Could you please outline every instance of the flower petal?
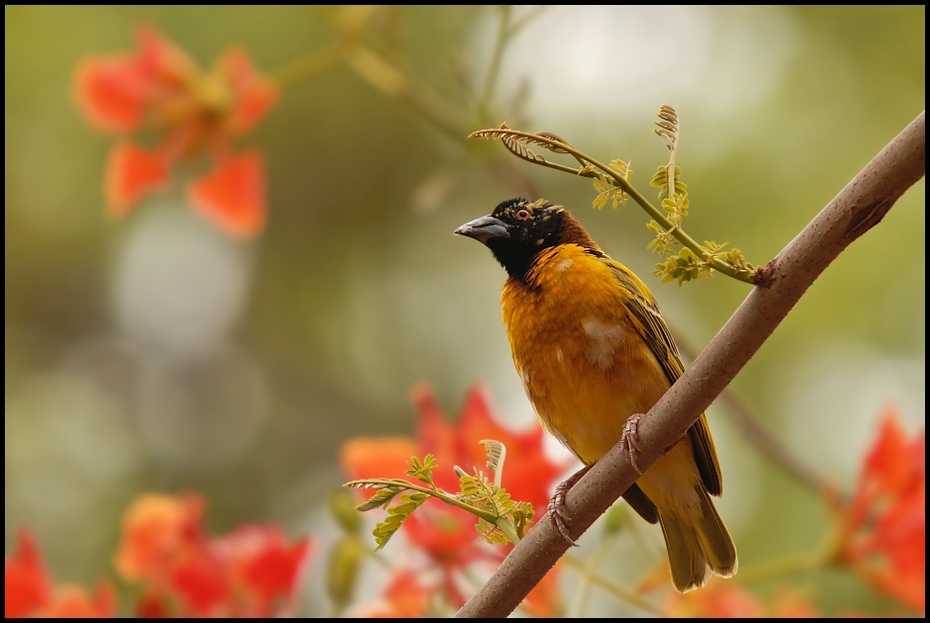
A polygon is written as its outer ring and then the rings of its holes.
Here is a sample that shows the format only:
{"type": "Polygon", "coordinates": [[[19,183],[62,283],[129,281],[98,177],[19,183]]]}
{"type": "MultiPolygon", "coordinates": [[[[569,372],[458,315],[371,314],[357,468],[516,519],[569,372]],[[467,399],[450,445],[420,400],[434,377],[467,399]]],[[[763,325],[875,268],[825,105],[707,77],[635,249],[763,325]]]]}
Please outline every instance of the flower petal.
{"type": "MultiPolygon", "coordinates": [[[[310,553],[310,543],[307,537],[289,545],[279,536],[266,542],[265,547],[247,563],[244,570],[244,579],[257,595],[262,616],[279,616],[285,613],[270,610],[276,602],[292,605],[294,596],[298,587],[298,581],[310,553]]],[[[287,614],[293,615],[293,611],[287,614]]]]}
{"type": "Polygon", "coordinates": [[[142,65],[148,73],[150,78],[164,88],[171,89],[178,87],[187,86],[200,74],[199,68],[189,55],[178,46],[164,36],[153,26],[147,23],[141,23],[136,30],[138,56],[142,65]]]}
{"type": "Polygon", "coordinates": [[[384,477],[403,477],[408,468],[407,463],[411,458],[419,455],[419,447],[409,438],[397,436],[376,438],[361,437],[353,438],[344,443],[340,450],[340,463],[343,470],[351,480],[384,477]]]}
{"type": "Polygon", "coordinates": [[[252,130],[277,103],[280,97],[280,90],[275,83],[263,77],[255,68],[246,51],[238,46],[227,50],[219,60],[219,67],[232,88],[233,102],[226,121],[227,130],[232,134],[243,134],[252,130]]]}
{"type": "Polygon", "coordinates": [[[119,143],[112,148],[109,155],[104,182],[104,193],[111,216],[118,218],[128,213],[141,198],[150,193],[165,187],[169,179],[169,171],[163,158],[159,155],[149,152],[131,143],[119,143]]]}
{"type": "Polygon", "coordinates": [[[32,532],[27,529],[22,529],[17,533],[15,550],[11,558],[5,559],[5,617],[26,617],[51,601],[52,587],[40,555],[32,532]]]}
{"type": "Polygon", "coordinates": [[[87,120],[101,131],[115,133],[127,133],[140,128],[151,91],[150,76],[137,57],[126,55],[89,57],[80,63],[75,73],[74,92],[78,106],[87,120]]]}
{"type": "Polygon", "coordinates": [[[174,570],[170,582],[175,594],[180,597],[188,614],[199,617],[212,617],[225,615],[224,608],[229,609],[233,603],[232,595],[227,580],[225,570],[219,562],[212,559],[202,551],[185,558],[174,570]]]}
{"type": "Polygon", "coordinates": [[[240,154],[220,157],[213,172],[191,182],[188,188],[188,199],[194,208],[198,210],[222,229],[235,236],[246,238],[254,237],[263,229],[266,217],[265,184],[261,155],[254,151],[248,151],[240,154]]]}
{"type": "Polygon", "coordinates": [[[866,456],[854,499],[839,516],[841,523],[840,559],[848,564],[878,591],[893,596],[921,613],[925,607],[925,436],[922,432],[910,438],[900,422],[897,407],[890,407],[885,410],[875,443],[866,456]]]}

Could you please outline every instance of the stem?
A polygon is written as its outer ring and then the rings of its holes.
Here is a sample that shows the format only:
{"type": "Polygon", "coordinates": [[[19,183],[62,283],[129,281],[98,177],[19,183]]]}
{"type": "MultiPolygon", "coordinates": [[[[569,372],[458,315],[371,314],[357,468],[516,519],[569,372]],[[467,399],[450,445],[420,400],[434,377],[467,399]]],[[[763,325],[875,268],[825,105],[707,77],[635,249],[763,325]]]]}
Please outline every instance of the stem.
{"type": "Polygon", "coordinates": [[[342,53],[347,65],[360,77],[387,96],[402,101],[419,113],[430,123],[455,142],[460,142],[464,131],[456,121],[451,120],[439,98],[409,79],[403,72],[376,54],[364,44],[354,42],[343,48],[342,53]]]}
{"type": "Polygon", "coordinates": [[[510,5],[501,5],[498,9],[500,16],[497,35],[488,68],[487,74],[476,105],[477,117],[483,121],[489,116],[488,112],[500,71],[504,53],[511,40],[529,23],[542,12],[548,8],[547,6],[539,6],[529,11],[517,20],[511,21],[513,10],[510,5]]]}
{"type": "Polygon", "coordinates": [[[563,557],[564,564],[575,569],[590,583],[598,586],[620,600],[633,606],[645,612],[656,615],[661,615],[660,611],[654,606],[637,595],[633,592],[614,582],[605,579],[602,575],[592,572],[589,566],[582,563],[570,556],[563,557]]]}
{"type": "Polygon", "coordinates": [[[477,107],[479,118],[486,118],[488,109],[488,105],[492,97],[494,88],[496,84],[504,52],[511,33],[510,20],[512,8],[509,4],[498,7],[499,17],[498,30],[489,64],[487,75],[479,96],[477,107]]]}
{"type": "Polygon", "coordinates": [[[517,534],[512,524],[503,517],[499,517],[492,523],[514,544],[521,540],[517,534]]]}
{"type": "Polygon", "coordinates": [[[467,504],[441,490],[417,485],[409,481],[401,479],[375,478],[371,479],[355,480],[347,482],[342,486],[352,488],[359,488],[365,485],[383,487],[398,487],[408,490],[417,491],[439,499],[445,503],[462,509],[496,526],[498,516],[488,511],[467,504]]]}
{"type": "Polygon", "coordinates": [[[510,23],[510,29],[508,33],[508,38],[512,38],[523,28],[539,15],[551,7],[547,5],[539,5],[525,13],[522,17],[510,23]]]}
{"type": "Polygon", "coordinates": [[[739,578],[741,582],[746,583],[758,582],[787,576],[816,571],[826,567],[826,560],[821,552],[801,553],[787,556],[774,560],[747,566],[739,570],[739,578]]]}
{"type": "Polygon", "coordinates": [[[286,88],[300,81],[305,80],[333,67],[340,62],[341,58],[338,48],[334,45],[329,45],[301,56],[279,67],[268,74],[280,87],[286,88]]]}

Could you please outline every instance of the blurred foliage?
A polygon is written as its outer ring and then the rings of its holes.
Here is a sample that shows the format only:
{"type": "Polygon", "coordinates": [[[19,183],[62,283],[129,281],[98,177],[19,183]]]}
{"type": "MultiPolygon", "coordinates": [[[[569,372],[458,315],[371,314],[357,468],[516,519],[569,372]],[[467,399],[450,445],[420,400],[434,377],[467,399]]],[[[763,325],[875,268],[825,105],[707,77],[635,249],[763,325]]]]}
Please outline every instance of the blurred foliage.
{"type": "MultiPolygon", "coordinates": [[[[629,206],[594,212],[591,183],[518,163],[497,144],[464,140],[471,130],[500,125],[555,132],[606,162],[617,157],[646,172],[666,163],[667,153],[651,132],[657,106],[674,104],[682,123],[677,163],[688,173],[689,227],[697,239],[728,240],[760,265],[776,254],[865,163],[925,107],[924,7],[551,8],[531,15],[498,56],[495,52],[501,14],[518,24],[529,9],[451,7],[318,9],[302,7],[6,7],[5,536],[8,551],[16,525],[33,525],[59,578],[87,579],[109,570],[119,514],[141,490],[197,490],[210,500],[215,529],[272,518],[325,535],[337,530],[324,516],[326,494],[343,480],[336,467],[337,446],[351,436],[410,432],[409,386],[425,379],[452,405],[474,381],[487,381],[500,412],[524,426],[533,419],[508,354],[497,299],[503,273],[479,248],[451,237],[453,228],[517,194],[534,194],[571,207],[603,249],[645,278],[682,341],[698,348],[709,340],[748,292],[748,286],[724,278],[671,288],[650,275],[655,265],[643,215],[629,206]],[[227,240],[170,200],[151,200],[118,224],[104,218],[101,178],[109,140],[89,130],[73,105],[72,74],[81,57],[130,49],[132,27],[146,19],[204,63],[233,42],[246,48],[261,70],[272,73],[325,46],[368,50],[410,79],[415,91],[389,92],[349,61],[287,84],[280,105],[248,140],[263,151],[268,172],[269,220],[265,234],[252,244],[227,240]],[[164,344],[201,340],[211,348],[180,360],[164,344]],[[431,117],[410,100],[423,94],[431,117]]],[[[844,253],[814,286],[732,386],[775,432],[841,485],[849,485],[883,404],[897,402],[911,428],[924,421],[924,182],[907,192],[880,225],[844,253]]],[[[821,501],[763,461],[714,408],[710,413],[728,489],[720,506],[747,562],[814,547],[828,520],[821,501]]],[[[870,600],[852,579],[829,576],[817,579],[825,610],[855,608],[870,600]]]]}

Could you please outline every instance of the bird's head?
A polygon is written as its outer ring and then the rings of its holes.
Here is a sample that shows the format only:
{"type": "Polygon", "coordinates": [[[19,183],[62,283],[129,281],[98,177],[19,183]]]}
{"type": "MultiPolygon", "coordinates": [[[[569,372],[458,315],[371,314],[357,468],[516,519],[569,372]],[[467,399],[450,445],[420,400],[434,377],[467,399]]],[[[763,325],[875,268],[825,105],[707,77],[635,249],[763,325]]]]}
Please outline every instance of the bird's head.
{"type": "Polygon", "coordinates": [[[490,215],[480,217],[457,228],[454,233],[473,238],[487,246],[512,278],[523,279],[535,258],[541,251],[562,244],[577,244],[586,248],[597,249],[595,244],[577,221],[562,206],[552,205],[543,198],[533,202],[520,198],[505,201],[498,205],[490,215]]]}

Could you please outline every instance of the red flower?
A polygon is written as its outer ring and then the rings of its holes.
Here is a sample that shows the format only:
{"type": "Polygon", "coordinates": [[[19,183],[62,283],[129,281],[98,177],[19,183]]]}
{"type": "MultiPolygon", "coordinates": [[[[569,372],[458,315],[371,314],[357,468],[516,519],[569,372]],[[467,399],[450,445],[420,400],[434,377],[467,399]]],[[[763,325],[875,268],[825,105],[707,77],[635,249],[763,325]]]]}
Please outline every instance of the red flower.
{"type": "Polygon", "coordinates": [[[225,537],[214,541],[211,549],[228,570],[230,584],[235,592],[246,596],[251,608],[246,614],[253,617],[294,616],[297,607],[296,599],[302,574],[309,559],[310,543],[308,537],[289,544],[280,529],[274,526],[245,526],[225,537]]]}
{"type": "Polygon", "coordinates": [[[32,533],[28,529],[18,531],[16,549],[13,555],[5,560],[5,614],[6,618],[31,616],[50,617],[113,617],[116,607],[115,592],[109,584],[100,583],[94,596],[90,597],[83,588],[68,584],[55,588],[46,571],[32,533]]]}
{"type": "Polygon", "coordinates": [[[176,497],[157,494],[141,496],[127,511],[123,527],[123,538],[116,556],[116,568],[126,580],[143,584],[143,596],[136,607],[139,615],[154,616],[170,613],[182,616],[236,616],[265,617],[294,615],[301,575],[309,558],[310,542],[306,537],[290,544],[277,526],[243,526],[227,536],[210,539],[204,533],[201,525],[205,503],[198,495],[176,497]]]}
{"type": "Polygon", "coordinates": [[[923,432],[909,439],[898,421],[897,409],[890,407],[884,413],[878,438],[866,458],[855,495],[851,503],[843,505],[832,494],[829,500],[840,526],[836,560],[852,568],[878,591],[896,598],[921,613],[925,607],[925,436],[923,432]]]}
{"type": "MultiPolygon", "coordinates": [[[[500,426],[492,416],[484,390],[478,386],[469,391],[460,415],[454,424],[438,406],[431,390],[427,385],[417,385],[411,391],[417,414],[417,444],[406,438],[356,438],[345,443],[340,453],[344,471],[353,479],[380,477],[403,477],[410,456],[434,454],[440,467],[432,473],[437,487],[457,491],[460,483],[452,468],[456,464],[469,473],[477,467],[484,472],[487,459],[485,449],[479,442],[485,439],[495,439],[505,444],[510,459],[504,463],[505,475],[503,484],[514,499],[530,502],[540,513],[548,501],[552,484],[566,467],[550,461],[543,451],[543,431],[535,426],[523,433],[514,433],[500,426]]],[[[438,561],[468,563],[472,549],[465,546],[475,541],[474,520],[471,515],[437,502],[432,507],[426,506],[408,519],[414,523],[408,534],[414,542],[424,548],[438,561]]]]}
{"type": "MultiPolygon", "coordinates": [[[[514,499],[530,502],[538,513],[544,512],[550,498],[553,484],[568,465],[555,463],[545,455],[543,448],[545,435],[541,427],[535,425],[521,433],[514,433],[497,423],[491,412],[485,390],[478,385],[469,391],[457,421],[453,424],[437,405],[431,389],[425,385],[417,385],[411,391],[418,414],[417,437],[423,453],[434,453],[441,467],[456,465],[471,473],[475,467],[484,470],[487,461],[485,449],[479,442],[485,439],[492,439],[502,442],[506,447],[509,460],[505,460],[503,485],[514,499]]],[[[434,471],[437,485],[455,490],[458,486],[458,480],[451,468],[434,471]]]]}
{"type": "MultiPolygon", "coordinates": [[[[439,466],[433,473],[434,484],[448,491],[458,491],[459,481],[452,468],[457,465],[470,474],[476,468],[486,472],[487,455],[480,440],[495,439],[505,444],[509,459],[505,461],[503,485],[514,499],[531,502],[540,513],[548,502],[552,484],[566,467],[552,462],[543,453],[543,432],[538,426],[522,433],[514,433],[500,426],[493,418],[484,390],[478,386],[468,392],[461,412],[455,424],[438,406],[432,392],[426,385],[418,385],[411,391],[417,412],[416,443],[409,439],[397,437],[377,439],[363,438],[352,439],[343,445],[340,458],[344,471],[353,479],[384,477],[403,477],[409,457],[433,454],[439,466]]],[[[405,522],[405,533],[412,543],[428,555],[442,572],[442,589],[447,599],[457,608],[466,601],[452,575],[478,560],[499,562],[506,553],[505,549],[484,547],[474,528],[477,519],[465,511],[450,507],[437,500],[429,500],[405,522]]]]}
{"type": "Polygon", "coordinates": [[[51,600],[52,587],[51,583],[43,564],[33,536],[28,530],[20,530],[17,534],[16,548],[12,557],[5,560],[5,614],[6,618],[27,616],[51,600]]]}
{"type": "Polygon", "coordinates": [[[109,211],[115,218],[127,214],[144,196],[168,186],[171,167],[180,160],[206,152],[213,154],[214,172],[192,180],[188,188],[188,199],[213,222],[233,235],[248,237],[256,235],[264,225],[266,208],[263,169],[260,156],[253,152],[232,154],[231,140],[252,130],[278,101],[278,86],[258,73],[246,52],[239,48],[228,49],[208,71],[203,71],[186,53],[147,24],[137,28],[137,48],[133,53],[90,57],[80,63],[75,73],[75,93],[79,108],[90,123],[103,132],[117,134],[120,138],[110,152],[104,186],[109,211]],[[128,142],[124,136],[143,130],[152,130],[164,136],[152,151],[128,142]]]}

